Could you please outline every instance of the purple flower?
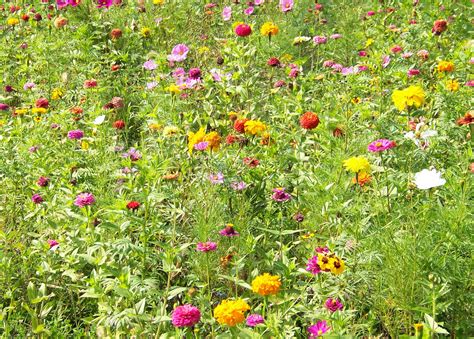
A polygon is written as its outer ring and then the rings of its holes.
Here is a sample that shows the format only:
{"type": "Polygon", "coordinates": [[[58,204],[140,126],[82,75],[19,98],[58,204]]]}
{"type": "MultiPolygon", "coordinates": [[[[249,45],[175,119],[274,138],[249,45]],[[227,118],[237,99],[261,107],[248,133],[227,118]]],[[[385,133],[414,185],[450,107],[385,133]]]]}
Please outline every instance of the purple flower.
{"type": "Polygon", "coordinates": [[[40,194],[34,194],[31,199],[32,199],[32,200],[35,204],[39,204],[43,202],[44,200],[41,196],[40,194]]]}
{"type": "Polygon", "coordinates": [[[387,150],[392,148],[396,146],[395,142],[387,139],[378,139],[378,140],[371,142],[368,146],[368,151],[373,152],[379,152],[387,150]]]}
{"type": "Polygon", "coordinates": [[[92,205],[95,201],[95,197],[91,193],[83,192],[85,193],[80,193],[76,198],[74,202],[74,205],[79,207],[82,208],[86,206],[92,205]]]}
{"type": "Polygon", "coordinates": [[[2,103],[0,103],[0,111],[7,111],[9,109],[9,105],[2,103]]]}
{"type": "Polygon", "coordinates": [[[24,90],[33,89],[36,85],[36,84],[32,82],[28,82],[24,84],[23,88],[24,90]]]}
{"type": "Polygon", "coordinates": [[[343,309],[343,305],[338,299],[328,298],[325,303],[325,306],[329,311],[334,313],[335,312],[338,310],[342,310],[343,309]]]}
{"type": "Polygon", "coordinates": [[[321,272],[321,268],[318,263],[318,256],[313,256],[313,257],[309,259],[306,268],[306,270],[314,275],[316,275],[320,273],[321,272]]]}
{"type": "Polygon", "coordinates": [[[231,19],[232,9],[230,6],[227,6],[223,8],[222,15],[224,21],[229,21],[231,19]]]}
{"type": "Polygon", "coordinates": [[[335,40],[338,39],[342,38],[342,35],[337,33],[336,34],[332,34],[330,37],[330,38],[335,40]]]}
{"type": "Polygon", "coordinates": [[[177,44],[172,50],[172,54],[170,55],[168,55],[168,60],[174,62],[180,62],[185,60],[189,51],[189,48],[184,44],[177,44]]]}
{"type": "Polygon", "coordinates": [[[271,198],[275,201],[280,202],[282,202],[290,200],[292,198],[291,195],[285,192],[285,188],[276,188],[272,190],[274,192],[271,198]]]}
{"type": "Polygon", "coordinates": [[[391,60],[390,57],[391,56],[386,55],[384,57],[383,55],[382,62],[382,67],[385,68],[389,65],[391,60]]]}
{"type": "Polygon", "coordinates": [[[130,158],[132,162],[133,161],[136,161],[140,159],[141,159],[142,156],[140,152],[134,148],[132,148],[134,147],[130,148],[128,152],[122,154],[122,157],[125,158],[130,158]]]}
{"type": "Polygon", "coordinates": [[[347,75],[356,74],[358,73],[358,68],[352,66],[350,67],[345,67],[341,69],[341,74],[345,76],[347,75]]]}
{"type": "Polygon", "coordinates": [[[247,184],[245,182],[241,181],[239,182],[235,182],[231,183],[231,188],[238,191],[243,190],[246,188],[247,188],[247,184]]]}
{"type": "Polygon", "coordinates": [[[74,139],[78,140],[84,137],[84,132],[81,130],[72,130],[68,132],[68,138],[72,140],[74,139]]]}
{"type": "Polygon", "coordinates": [[[37,152],[37,151],[39,148],[39,146],[38,146],[34,145],[36,146],[32,146],[27,150],[31,153],[33,153],[37,152]]]}
{"type": "Polygon", "coordinates": [[[206,150],[209,144],[209,142],[203,141],[201,142],[200,142],[194,145],[194,149],[199,151],[203,151],[206,150]]]}
{"type": "Polygon", "coordinates": [[[308,331],[310,334],[309,339],[315,339],[320,336],[321,336],[327,332],[327,331],[331,328],[327,326],[327,322],[323,320],[322,321],[318,321],[316,324],[309,327],[308,326],[308,331]]]}
{"type": "Polygon", "coordinates": [[[185,76],[186,74],[185,70],[183,69],[185,68],[179,67],[175,69],[172,74],[173,78],[177,79],[185,76]]]}
{"type": "Polygon", "coordinates": [[[209,241],[210,242],[199,242],[196,247],[197,251],[206,252],[215,251],[217,248],[217,244],[209,241]]]}
{"type": "Polygon", "coordinates": [[[189,77],[196,80],[201,78],[201,70],[198,68],[191,68],[189,71],[189,77]]]}
{"type": "Polygon", "coordinates": [[[330,67],[335,71],[333,72],[341,72],[344,67],[342,66],[344,65],[338,64],[334,64],[330,67]]]}
{"type": "Polygon", "coordinates": [[[224,177],[222,173],[220,172],[216,173],[218,174],[212,174],[212,172],[209,176],[209,179],[212,184],[223,184],[224,182],[224,177]]]}
{"type": "Polygon", "coordinates": [[[40,176],[37,181],[38,186],[44,187],[47,186],[49,182],[49,178],[42,176],[40,176]]]}
{"type": "Polygon", "coordinates": [[[153,82],[148,82],[146,85],[147,89],[150,90],[154,89],[158,84],[156,81],[151,81],[153,82]]]}
{"type": "Polygon", "coordinates": [[[147,61],[143,64],[143,67],[147,70],[151,71],[156,69],[157,67],[157,65],[154,60],[151,59],[147,61]]]}
{"type": "Polygon", "coordinates": [[[317,247],[315,250],[316,253],[329,253],[329,248],[326,246],[322,247],[317,247]]]}
{"type": "Polygon", "coordinates": [[[178,327],[191,327],[200,322],[201,314],[198,308],[194,306],[189,304],[184,304],[186,305],[179,306],[174,309],[172,315],[172,322],[173,326],[178,327]]]}
{"type": "Polygon", "coordinates": [[[239,233],[236,231],[235,230],[232,224],[227,224],[224,229],[220,230],[219,233],[219,234],[223,236],[230,237],[239,236],[239,233]]]}
{"type": "Polygon", "coordinates": [[[323,36],[315,36],[313,39],[314,44],[319,45],[321,44],[325,44],[327,42],[327,38],[323,36]]]}
{"type": "Polygon", "coordinates": [[[294,220],[298,222],[303,222],[304,220],[304,216],[301,212],[297,212],[299,213],[296,213],[293,217],[294,220]]]}
{"type": "Polygon", "coordinates": [[[259,314],[251,314],[247,317],[246,321],[246,325],[250,327],[254,327],[258,325],[259,324],[263,324],[264,322],[264,318],[259,314]]]}

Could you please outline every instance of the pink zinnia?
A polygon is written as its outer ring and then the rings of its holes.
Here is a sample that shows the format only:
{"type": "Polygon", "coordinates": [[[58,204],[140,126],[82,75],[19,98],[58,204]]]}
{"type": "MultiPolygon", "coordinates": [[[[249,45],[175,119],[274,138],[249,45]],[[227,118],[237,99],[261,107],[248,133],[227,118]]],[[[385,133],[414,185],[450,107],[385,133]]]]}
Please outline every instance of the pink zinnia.
{"type": "Polygon", "coordinates": [[[205,252],[215,251],[217,248],[217,244],[213,242],[200,242],[198,243],[196,248],[198,251],[205,252]]]}
{"type": "Polygon", "coordinates": [[[324,44],[327,42],[327,38],[323,36],[315,36],[313,39],[313,43],[317,45],[324,44]]]}
{"type": "Polygon", "coordinates": [[[244,10],[244,14],[247,15],[251,15],[254,11],[254,7],[252,6],[250,6],[244,10]]]}
{"type": "Polygon", "coordinates": [[[316,324],[309,327],[308,326],[308,331],[310,334],[309,339],[315,339],[321,336],[327,332],[328,330],[329,332],[330,327],[327,326],[327,322],[323,320],[322,321],[318,321],[316,324]]]}
{"type": "Polygon", "coordinates": [[[337,310],[341,310],[343,307],[343,305],[338,299],[328,298],[325,303],[325,307],[331,312],[336,312],[337,310]]]}
{"type": "Polygon", "coordinates": [[[39,204],[43,202],[44,201],[40,194],[34,194],[31,199],[32,199],[32,200],[35,204],[39,204]]]}
{"type": "Polygon", "coordinates": [[[382,67],[385,68],[389,65],[391,60],[390,57],[391,56],[386,55],[384,57],[383,55],[382,62],[382,67]]]}
{"type": "Polygon", "coordinates": [[[86,193],[81,193],[78,195],[77,196],[74,202],[74,205],[79,207],[82,208],[86,206],[92,205],[95,201],[95,197],[90,193],[84,192],[86,193]]]}
{"type": "Polygon", "coordinates": [[[264,323],[264,317],[259,314],[251,314],[247,317],[246,321],[246,325],[250,327],[254,327],[260,324],[264,323]]]}
{"type": "Polygon", "coordinates": [[[177,307],[173,310],[172,315],[172,322],[173,326],[178,327],[191,327],[200,322],[201,314],[198,308],[194,306],[189,304],[185,304],[177,307]]]}
{"type": "Polygon", "coordinates": [[[184,44],[179,44],[173,47],[171,55],[168,56],[168,60],[174,62],[179,62],[184,61],[187,57],[188,51],[189,53],[189,48],[184,44]]]}
{"type": "Polygon", "coordinates": [[[239,233],[235,230],[231,224],[227,224],[225,228],[219,231],[219,234],[223,236],[230,237],[239,236],[239,233]]]}
{"type": "Polygon", "coordinates": [[[74,139],[78,140],[82,138],[84,136],[84,132],[81,130],[72,130],[68,132],[68,138],[72,140],[74,139]]]}
{"type": "Polygon", "coordinates": [[[274,192],[271,198],[275,201],[280,202],[282,202],[287,201],[291,199],[291,195],[285,192],[285,188],[276,188],[272,190],[274,192]]]}
{"type": "Polygon", "coordinates": [[[209,144],[209,142],[208,142],[202,141],[204,142],[200,142],[194,145],[194,149],[199,151],[203,151],[206,150],[209,144]]]}
{"type": "Polygon", "coordinates": [[[108,8],[112,6],[114,1],[112,0],[97,0],[97,8],[101,8],[105,7],[108,8]]]}
{"type": "Polygon", "coordinates": [[[379,152],[387,150],[392,148],[396,146],[395,142],[387,139],[379,139],[375,141],[374,141],[368,145],[368,151],[373,152],[379,152]]]}
{"type": "Polygon", "coordinates": [[[294,5],[294,1],[292,0],[280,0],[280,7],[282,12],[287,12],[292,10],[294,5]]]}
{"type": "Polygon", "coordinates": [[[407,73],[408,76],[411,77],[415,76],[420,74],[420,71],[417,69],[409,69],[407,73]]]}
{"type": "Polygon", "coordinates": [[[252,30],[250,26],[246,24],[239,24],[235,29],[236,36],[237,35],[241,37],[244,37],[249,36],[252,32],[252,30]]]}
{"type": "Polygon", "coordinates": [[[306,270],[314,275],[316,275],[320,273],[321,272],[321,268],[318,263],[318,256],[313,256],[313,257],[309,259],[306,268],[306,270]]]}

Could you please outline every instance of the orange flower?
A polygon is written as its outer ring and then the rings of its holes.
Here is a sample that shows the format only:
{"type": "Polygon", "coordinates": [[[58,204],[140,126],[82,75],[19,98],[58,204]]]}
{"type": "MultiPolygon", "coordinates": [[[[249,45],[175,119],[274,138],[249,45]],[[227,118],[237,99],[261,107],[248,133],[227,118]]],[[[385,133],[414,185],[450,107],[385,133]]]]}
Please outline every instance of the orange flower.
{"type": "Polygon", "coordinates": [[[280,277],[276,275],[274,276],[268,273],[264,273],[264,274],[256,277],[252,282],[252,291],[262,296],[273,295],[277,294],[279,292],[281,285],[280,277]]]}

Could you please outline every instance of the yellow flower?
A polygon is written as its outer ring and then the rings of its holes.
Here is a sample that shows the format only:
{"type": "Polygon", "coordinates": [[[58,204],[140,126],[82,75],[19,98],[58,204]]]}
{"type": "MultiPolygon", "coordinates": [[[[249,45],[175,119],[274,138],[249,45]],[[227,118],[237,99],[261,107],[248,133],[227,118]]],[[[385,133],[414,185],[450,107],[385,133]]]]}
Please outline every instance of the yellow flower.
{"type": "Polygon", "coordinates": [[[158,123],[150,123],[148,126],[149,129],[153,131],[156,131],[161,129],[162,127],[162,125],[158,123]]]}
{"type": "Polygon", "coordinates": [[[409,86],[408,88],[401,90],[395,90],[392,94],[392,99],[397,109],[401,111],[409,107],[414,106],[418,108],[425,102],[425,94],[422,88],[418,86],[409,86]]]}
{"type": "Polygon", "coordinates": [[[5,124],[6,123],[5,120],[0,120],[0,127],[3,127],[5,124]]]}
{"type": "Polygon", "coordinates": [[[365,46],[365,48],[367,48],[371,46],[374,42],[375,41],[371,38],[370,38],[368,39],[367,40],[365,46]]]}
{"type": "Polygon", "coordinates": [[[343,162],[344,168],[349,171],[356,173],[363,171],[365,172],[370,170],[370,165],[368,161],[365,157],[351,157],[343,162]]]}
{"type": "Polygon", "coordinates": [[[156,5],[163,5],[165,1],[163,0],[153,0],[153,4],[156,5]]]}
{"type": "Polygon", "coordinates": [[[36,116],[32,119],[34,119],[34,121],[38,123],[41,122],[41,117],[40,116],[36,116]]]}
{"type": "Polygon", "coordinates": [[[333,258],[332,257],[331,265],[330,269],[332,273],[338,275],[342,273],[345,269],[345,264],[343,260],[337,257],[333,258]]]}
{"type": "Polygon", "coordinates": [[[35,108],[31,108],[33,109],[31,110],[33,114],[43,114],[47,112],[47,109],[42,107],[36,108],[38,107],[33,107],[35,108]]]}
{"type": "Polygon", "coordinates": [[[199,48],[198,51],[199,54],[204,54],[208,52],[209,52],[210,49],[206,46],[203,46],[199,48]]]}
{"type": "Polygon", "coordinates": [[[361,102],[361,98],[359,97],[355,97],[351,99],[351,102],[355,104],[357,104],[361,102]]]}
{"type": "Polygon", "coordinates": [[[280,59],[283,62],[290,62],[293,58],[294,57],[290,54],[286,53],[282,55],[280,59]]]}
{"type": "Polygon", "coordinates": [[[202,127],[196,132],[189,132],[188,135],[188,150],[189,154],[191,154],[195,145],[205,140],[204,139],[204,138],[206,135],[204,127],[202,127]]]}
{"type": "Polygon", "coordinates": [[[268,273],[264,273],[264,274],[256,277],[252,282],[252,291],[262,296],[273,295],[277,294],[279,292],[281,285],[280,277],[276,275],[274,276],[268,273]]]}
{"type": "Polygon", "coordinates": [[[59,88],[55,88],[54,90],[53,88],[52,94],[51,96],[52,100],[58,100],[64,95],[64,91],[63,90],[59,88]]]}
{"type": "Polygon", "coordinates": [[[225,300],[220,303],[214,310],[214,316],[217,320],[219,324],[224,324],[230,326],[234,326],[237,324],[242,323],[245,319],[245,312],[250,310],[250,306],[242,299],[238,299],[236,300],[225,300]]]}
{"type": "Polygon", "coordinates": [[[12,26],[18,25],[20,22],[18,18],[8,18],[7,21],[7,25],[12,26]]]}
{"type": "Polygon", "coordinates": [[[174,136],[174,135],[178,134],[179,130],[179,128],[175,126],[166,126],[163,130],[163,135],[166,137],[174,136]]]}
{"type": "Polygon", "coordinates": [[[246,133],[254,135],[260,134],[266,130],[267,128],[265,124],[257,120],[248,120],[244,125],[244,129],[246,133]]]}
{"type": "Polygon", "coordinates": [[[450,72],[454,71],[454,67],[455,68],[453,63],[448,61],[440,61],[437,67],[438,72],[450,72]]]}
{"type": "Polygon", "coordinates": [[[274,36],[278,34],[279,30],[278,26],[271,22],[267,22],[263,24],[260,30],[262,36],[274,36]]]}
{"type": "Polygon", "coordinates": [[[357,177],[357,181],[356,183],[356,178],[352,178],[352,182],[353,184],[357,184],[357,182],[360,186],[364,186],[365,184],[370,182],[371,178],[371,177],[368,173],[364,172],[360,172],[357,177]]]}
{"type": "Polygon", "coordinates": [[[454,92],[458,90],[460,85],[459,86],[459,82],[455,80],[448,80],[446,83],[446,88],[450,91],[454,92]]]}
{"type": "Polygon", "coordinates": [[[23,108],[21,109],[16,109],[14,113],[17,115],[21,115],[27,113],[28,111],[28,109],[27,108],[23,108]]]}
{"type": "Polygon", "coordinates": [[[82,142],[81,140],[81,148],[84,150],[88,150],[89,148],[89,143],[87,141],[83,140],[82,142]]]}
{"type": "Polygon", "coordinates": [[[209,143],[208,147],[214,151],[217,151],[219,148],[221,140],[221,138],[217,132],[213,131],[204,136],[203,141],[205,141],[209,143]]]}
{"type": "Polygon", "coordinates": [[[171,85],[165,88],[165,90],[173,94],[178,94],[182,91],[181,90],[177,85],[173,84],[171,84],[171,85]]]}
{"type": "Polygon", "coordinates": [[[147,27],[143,27],[140,32],[141,32],[142,36],[146,38],[150,36],[151,34],[151,29],[147,27]]]}

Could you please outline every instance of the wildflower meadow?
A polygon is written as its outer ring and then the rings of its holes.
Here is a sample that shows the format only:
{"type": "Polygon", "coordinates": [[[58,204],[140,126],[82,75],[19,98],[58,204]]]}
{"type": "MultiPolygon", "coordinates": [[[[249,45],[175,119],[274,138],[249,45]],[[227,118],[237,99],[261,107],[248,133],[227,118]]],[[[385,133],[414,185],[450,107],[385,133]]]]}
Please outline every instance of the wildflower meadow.
{"type": "Polygon", "coordinates": [[[471,0],[214,0],[4,0],[0,2],[0,300],[0,338],[465,338],[474,336],[474,207],[474,146],[472,5],[471,0]]]}

